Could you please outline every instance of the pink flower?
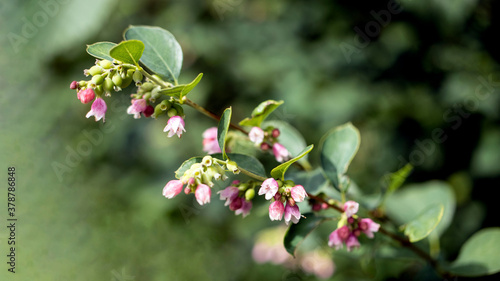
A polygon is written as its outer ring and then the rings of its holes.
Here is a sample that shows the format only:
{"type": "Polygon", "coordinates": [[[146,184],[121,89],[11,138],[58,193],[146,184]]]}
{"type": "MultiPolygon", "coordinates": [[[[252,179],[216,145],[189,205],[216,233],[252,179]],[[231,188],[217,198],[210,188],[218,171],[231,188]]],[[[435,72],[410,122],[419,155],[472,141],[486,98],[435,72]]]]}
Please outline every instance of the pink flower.
{"type": "Polygon", "coordinates": [[[242,214],[243,217],[246,217],[249,213],[252,207],[252,203],[253,202],[242,199],[242,203],[240,208],[234,211],[236,215],[242,214]]]}
{"type": "Polygon", "coordinates": [[[180,138],[182,134],[182,132],[185,132],[185,127],[184,129],[185,124],[183,119],[179,116],[172,116],[168,121],[166,126],[163,131],[168,133],[168,137],[171,137],[176,134],[180,138]]]}
{"type": "Polygon", "coordinates": [[[338,231],[339,233],[339,229],[334,230],[329,236],[328,246],[329,245],[331,247],[335,247],[336,250],[341,249],[343,246],[343,241],[339,236],[338,231]]]}
{"type": "Polygon", "coordinates": [[[295,202],[302,202],[307,195],[306,191],[305,190],[302,185],[297,185],[293,187],[292,186],[290,193],[291,193],[291,197],[293,198],[295,202]]]}
{"type": "Polygon", "coordinates": [[[86,118],[88,118],[91,116],[95,116],[95,120],[98,121],[102,118],[104,123],[105,119],[105,115],[107,108],[105,101],[101,98],[97,98],[93,103],[91,107],[91,110],[86,114],[86,118]]]}
{"type": "Polygon", "coordinates": [[[278,143],[275,143],[273,146],[273,153],[275,157],[278,162],[283,162],[288,160],[290,156],[290,155],[287,149],[282,145],[278,143]]]}
{"type": "Polygon", "coordinates": [[[233,200],[238,197],[239,191],[239,190],[237,187],[233,186],[229,186],[222,190],[218,191],[217,194],[220,194],[220,199],[222,200],[226,200],[224,206],[226,206],[230,205],[233,200]]]}
{"type": "Polygon", "coordinates": [[[264,131],[259,127],[253,127],[248,134],[250,141],[251,141],[257,145],[259,145],[263,142],[264,138],[264,131]]]}
{"type": "Polygon", "coordinates": [[[349,236],[346,241],[347,250],[350,251],[354,248],[359,248],[360,246],[359,242],[355,235],[353,235],[353,234],[349,236]]]}
{"type": "Polygon", "coordinates": [[[277,220],[281,220],[283,216],[284,210],[284,206],[282,202],[280,201],[275,201],[271,203],[269,207],[269,216],[272,221],[277,220]]]}
{"type": "Polygon", "coordinates": [[[291,220],[294,224],[297,224],[299,221],[301,216],[300,211],[297,205],[292,206],[287,202],[285,207],[284,214],[285,223],[288,225],[291,220]]]}
{"type": "Polygon", "coordinates": [[[85,104],[90,102],[91,101],[95,98],[95,93],[93,89],[91,88],[87,88],[87,89],[80,91],[77,93],[77,97],[81,102],[85,104]]]}
{"type": "Polygon", "coordinates": [[[277,192],[279,188],[277,181],[273,178],[267,178],[262,184],[260,189],[259,190],[258,195],[262,195],[265,194],[265,198],[266,200],[270,200],[277,192]]]}
{"type": "Polygon", "coordinates": [[[199,184],[196,189],[195,193],[195,197],[197,201],[200,205],[203,205],[207,203],[210,203],[211,191],[210,187],[204,184],[199,184]]]}
{"type": "Polygon", "coordinates": [[[374,237],[373,233],[378,231],[380,227],[380,224],[373,222],[371,219],[367,218],[362,218],[358,224],[359,229],[364,232],[367,237],[372,238],[374,237]]]}
{"type": "Polygon", "coordinates": [[[339,238],[343,241],[346,241],[350,234],[350,231],[348,227],[344,225],[344,226],[341,227],[337,229],[339,238]]]}
{"type": "Polygon", "coordinates": [[[132,99],[132,105],[129,106],[126,113],[134,115],[134,119],[138,119],[141,117],[141,113],[146,110],[147,106],[147,103],[145,99],[132,99]]]}
{"type": "Polygon", "coordinates": [[[163,196],[170,199],[176,196],[181,192],[183,188],[183,184],[182,181],[178,180],[170,180],[163,189],[163,196]]]}
{"type": "Polygon", "coordinates": [[[204,131],[202,137],[203,135],[203,151],[206,151],[208,154],[219,153],[221,152],[221,150],[218,143],[217,136],[217,127],[211,127],[204,131]]]}
{"type": "Polygon", "coordinates": [[[347,201],[346,203],[345,201],[343,208],[345,213],[347,217],[347,218],[351,217],[355,214],[356,214],[359,208],[359,204],[357,202],[353,201],[347,201]]]}
{"type": "Polygon", "coordinates": [[[154,107],[150,105],[149,104],[143,112],[141,112],[145,115],[144,116],[148,118],[149,117],[154,113],[154,107]]]}

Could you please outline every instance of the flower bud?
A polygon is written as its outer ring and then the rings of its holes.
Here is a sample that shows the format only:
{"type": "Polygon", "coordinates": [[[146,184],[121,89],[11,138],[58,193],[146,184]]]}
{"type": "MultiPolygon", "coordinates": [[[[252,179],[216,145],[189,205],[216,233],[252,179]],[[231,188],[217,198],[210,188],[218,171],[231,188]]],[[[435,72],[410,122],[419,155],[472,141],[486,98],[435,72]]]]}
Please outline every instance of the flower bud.
{"type": "Polygon", "coordinates": [[[178,116],[177,111],[175,108],[170,108],[167,112],[168,117],[170,117],[170,118],[174,116],[178,116]]]}
{"type": "Polygon", "coordinates": [[[159,105],[161,109],[161,110],[165,111],[171,108],[172,104],[167,100],[163,100],[159,105]]]}
{"type": "Polygon", "coordinates": [[[113,84],[119,87],[121,86],[123,81],[119,73],[115,73],[112,78],[112,82],[115,83],[113,84]]]}
{"type": "Polygon", "coordinates": [[[237,163],[233,161],[227,160],[226,162],[226,166],[228,170],[233,172],[235,174],[239,174],[240,170],[238,168],[237,163]]]}
{"type": "Polygon", "coordinates": [[[154,88],[154,84],[150,82],[146,82],[142,84],[140,88],[142,91],[146,92],[150,91],[154,88]]]}
{"type": "Polygon", "coordinates": [[[88,75],[89,74],[93,76],[100,74],[104,73],[103,72],[103,68],[101,66],[96,65],[92,66],[88,71],[88,75]]]}
{"type": "Polygon", "coordinates": [[[104,59],[98,62],[99,66],[100,66],[104,69],[108,69],[112,68],[113,64],[111,61],[104,59]]]}
{"type": "Polygon", "coordinates": [[[263,142],[260,146],[261,150],[266,151],[270,149],[271,148],[269,144],[265,142],[263,142]]]}
{"type": "Polygon", "coordinates": [[[173,108],[175,108],[177,112],[177,116],[178,115],[182,117],[186,116],[184,115],[184,111],[182,107],[179,104],[175,103],[171,106],[173,106],[173,108]]]}
{"type": "Polygon", "coordinates": [[[76,81],[72,81],[70,85],[70,89],[77,89],[78,87],[78,82],[76,81]]]}
{"type": "Polygon", "coordinates": [[[275,127],[272,131],[272,137],[275,138],[279,137],[280,133],[280,130],[276,128],[275,127]]]}
{"type": "Polygon", "coordinates": [[[138,70],[136,70],[133,75],[133,79],[135,83],[142,83],[143,78],[143,74],[138,70]]]}
{"type": "Polygon", "coordinates": [[[97,85],[99,85],[103,83],[104,81],[104,79],[102,75],[98,74],[99,75],[95,75],[93,76],[91,81],[97,85]]]}
{"type": "Polygon", "coordinates": [[[161,91],[160,93],[161,87],[159,86],[155,87],[151,90],[151,96],[156,99],[160,97],[161,95],[161,91]]]}
{"type": "Polygon", "coordinates": [[[165,112],[161,109],[161,104],[157,104],[159,105],[156,105],[154,109],[154,113],[152,114],[153,118],[156,118],[165,112]]]}
{"type": "Polygon", "coordinates": [[[253,189],[248,189],[245,193],[245,200],[250,201],[254,198],[255,194],[255,190],[252,188],[253,189]]]}
{"type": "Polygon", "coordinates": [[[77,97],[81,102],[85,104],[90,102],[91,101],[95,98],[95,93],[93,89],[89,88],[88,88],[77,93],[77,97]]]}
{"type": "Polygon", "coordinates": [[[103,84],[103,88],[105,92],[111,92],[113,90],[114,84],[111,78],[107,77],[104,80],[103,84]]]}
{"type": "Polygon", "coordinates": [[[149,117],[153,114],[154,110],[154,109],[151,105],[147,105],[146,109],[142,112],[145,117],[149,117]]]}

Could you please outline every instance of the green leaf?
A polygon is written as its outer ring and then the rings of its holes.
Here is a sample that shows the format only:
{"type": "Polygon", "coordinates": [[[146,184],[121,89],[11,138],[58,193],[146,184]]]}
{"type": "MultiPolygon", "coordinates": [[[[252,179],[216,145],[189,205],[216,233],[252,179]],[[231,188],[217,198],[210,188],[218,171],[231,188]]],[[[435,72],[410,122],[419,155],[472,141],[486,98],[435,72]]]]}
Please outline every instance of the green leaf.
{"type": "Polygon", "coordinates": [[[434,230],[441,220],[443,216],[444,212],[444,206],[441,204],[437,204],[423,212],[413,220],[403,226],[405,235],[409,237],[410,242],[414,243],[419,241],[425,238],[434,230]]]}
{"type": "Polygon", "coordinates": [[[414,219],[416,214],[420,214],[433,207],[441,203],[444,207],[444,212],[441,220],[434,230],[439,236],[448,228],[453,218],[456,203],[453,191],[451,187],[447,183],[439,181],[430,181],[423,183],[406,185],[387,197],[385,206],[387,214],[397,223],[401,224],[405,224],[410,222],[414,219]]]}
{"type": "Polygon", "coordinates": [[[307,147],[297,156],[284,163],[283,163],[276,167],[271,171],[271,176],[276,179],[279,179],[284,180],[284,175],[287,170],[292,164],[300,159],[309,153],[314,147],[314,145],[310,145],[307,147]]]}
{"type": "Polygon", "coordinates": [[[180,167],[176,170],[175,175],[176,178],[179,179],[183,176],[186,171],[194,164],[196,163],[200,163],[202,161],[203,157],[193,157],[183,162],[180,167]]]}
{"type": "Polygon", "coordinates": [[[223,159],[226,160],[227,156],[225,150],[226,138],[227,132],[229,128],[232,112],[231,106],[230,108],[229,106],[223,113],[219,122],[218,126],[217,137],[220,149],[223,156],[223,159]]]}
{"type": "Polygon", "coordinates": [[[141,59],[142,63],[153,72],[159,75],[163,79],[177,85],[178,78],[182,67],[183,55],[181,47],[173,35],[168,31],[158,27],[144,26],[131,26],[124,31],[124,38],[128,40],[133,39],[139,40],[143,42],[145,46],[144,54],[141,59]]]}
{"type": "Polygon", "coordinates": [[[201,72],[191,83],[187,84],[183,84],[169,88],[161,90],[160,92],[167,95],[179,98],[180,99],[188,94],[200,81],[203,75],[201,72]]]}
{"type": "Polygon", "coordinates": [[[341,191],[341,187],[345,190],[346,187],[341,186],[342,184],[342,177],[347,171],[348,167],[358,150],[360,143],[360,135],[358,129],[350,123],[348,123],[335,128],[324,136],[321,142],[321,156],[320,154],[321,164],[326,176],[330,179],[334,187],[341,191]]]}
{"type": "Polygon", "coordinates": [[[460,276],[473,277],[495,274],[495,273],[500,272],[500,227],[484,228],[476,233],[464,243],[456,260],[447,267],[448,271],[453,274],[460,276]]]}
{"type": "Polygon", "coordinates": [[[141,41],[137,40],[128,40],[121,42],[117,45],[110,49],[109,53],[111,57],[122,62],[131,64],[139,66],[137,65],[143,53],[145,46],[141,41]]]}
{"type": "Polygon", "coordinates": [[[87,46],[86,50],[88,54],[100,59],[104,59],[108,60],[113,61],[113,59],[110,55],[110,50],[117,45],[117,44],[110,42],[98,42],[87,46]]]}
{"type": "Polygon", "coordinates": [[[391,193],[397,190],[405,181],[412,171],[413,170],[413,166],[409,163],[406,164],[406,165],[397,171],[393,173],[389,174],[384,177],[388,187],[386,192],[391,193]]]}
{"type": "Polygon", "coordinates": [[[241,126],[253,126],[260,127],[261,124],[265,119],[271,113],[282,104],[285,102],[281,101],[267,100],[258,105],[253,111],[251,115],[251,118],[247,118],[243,120],[239,123],[241,126]]]}
{"type": "MultiPolygon", "coordinates": [[[[261,124],[263,128],[274,127],[280,130],[280,136],[278,137],[279,143],[283,145],[290,153],[292,157],[298,156],[307,145],[306,141],[300,132],[288,123],[283,121],[275,120],[266,121],[261,124]]],[[[298,162],[308,158],[308,155],[307,155],[298,162]]]]}
{"type": "Polygon", "coordinates": [[[326,217],[317,216],[313,213],[306,213],[302,215],[306,218],[301,218],[297,224],[292,224],[287,231],[284,237],[284,244],[286,251],[295,257],[295,251],[300,244],[306,237],[310,233],[324,221],[326,217]]]}

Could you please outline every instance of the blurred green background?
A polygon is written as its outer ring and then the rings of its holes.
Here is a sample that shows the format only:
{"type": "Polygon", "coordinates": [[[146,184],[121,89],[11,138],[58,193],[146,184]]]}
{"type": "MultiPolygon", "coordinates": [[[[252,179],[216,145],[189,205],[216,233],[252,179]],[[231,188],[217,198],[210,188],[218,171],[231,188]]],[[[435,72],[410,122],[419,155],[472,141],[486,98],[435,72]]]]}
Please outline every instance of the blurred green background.
{"type": "MultiPolygon", "coordinates": [[[[200,208],[190,195],[168,200],[161,196],[162,189],[184,159],[202,154],[201,133],[217,123],[186,107],[186,132],[181,139],[166,137],[162,130],[166,123],[144,118],[137,120],[126,114],[131,89],[113,95],[104,125],[85,118],[90,105],[82,105],[69,85],[71,81],[84,79],[83,71],[95,62],[85,51],[86,44],[102,41],[120,42],[123,30],[129,25],[156,25],[171,31],[184,49],[184,62],[180,82],[189,82],[200,72],[205,73],[202,81],[190,95],[192,100],[218,113],[231,104],[234,120],[242,120],[264,99],[286,100],[270,118],[289,122],[303,133],[308,143],[317,144],[322,135],[332,127],[351,121],[361,130],[361,148],[350,169],[350,175],[364,193],[371,194],[380,191],[382,176],[399,168],[407,162],[414,164],[415,170],[408,181],[417,183],[433,179],[448,181],[453,187],[457,201],[456,217],[441,242],[443,257],[451,261],[455,258],[462,243],[480,227],[499,226],[497,198],[492,195],[500,180],[499,73],[498,17],[500,5],[494,1],[343,1],[222,0],[200,1],[61,0],[9,1],[0,3],[0,77],[1,175],[2,187],[7,181],[7,167],[16,166],[17,274],[9,274],[5,265],[8,233],[2,229],[0,236],[1,261],[0,280],[317,280],[314,275],[307,274],[300,269],[255,263],[250,255],[259,230],[278,225],[268,220],[265,203],[255,207],[248,218],[235,217],[215,196],[211,205],[200,208]]],[[[434,278],[402,265],[403,272],[394,279],[423,280],[434,278]]],[[[6,222],[6,193],[4,189],[0,198],[2,224],[6,222]]],[[[360,274],[351,278],[333,275],[333,280],[370,280],[373,276],[360,274]]],[[[309,160],[317,166],[319,156],[313,151],[309,160]]]]}

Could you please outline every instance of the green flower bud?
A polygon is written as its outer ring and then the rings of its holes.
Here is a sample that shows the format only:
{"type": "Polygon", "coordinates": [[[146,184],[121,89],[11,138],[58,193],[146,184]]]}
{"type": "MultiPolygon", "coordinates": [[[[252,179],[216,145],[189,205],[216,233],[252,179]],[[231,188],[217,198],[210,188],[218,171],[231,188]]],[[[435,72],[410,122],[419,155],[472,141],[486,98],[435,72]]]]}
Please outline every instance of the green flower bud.
{"type": "Polygon", "coordinates": [[[286,180],[284,183],[285,187],[291,187],[295,186],[295,183],[291,180],[286,180]]]}
{"type": "Polygon", "coordinates": [[[133,80],[131,76],[129,77],[127,76],[124,80],[123,78],[122,86],[120,87],[125,88],[130,85],[130,84],[133,80]]]}
{"type": "Polygon", "coordinates": [[[153,118],[156,118],[165,112],[165,111],[161,109],[161,104],[159,104],[155,106],[154,113],[152,114],[153,118]]]}
{"type": "Polygon", "coordinates": [[[104,79],[103,88],[105,92],[111,92],[113,90],[114,84],[111,78],[107,77],[104,79]]]}
{"type": "Polygon", "coordinates": [[[161,91],[160,93],[161,87],[159,86],[156,87],[155,86],[151,92],[152,96],[152,97],[156,99],[160,97],[161,95],[161,91]]]}
{"type": "Polygon", "coordinates": [[[172,104],[167,100],[164,100],[159,104],[161,108],[161,110],[165,111],[171,108],[172,104]]]}
{"type": "Polygon", "coordinates": [[[88,71],[89,74],[93,76],[98,74],[102,74],[103,72],[103,68],[100,66],[95,65],[91,67],[88,71]]]}
{"type": "Polygon", "coordinates": [[[184,115],[184,111],[183,109],[179,104],[175,103],[173,105],[173,109],[174,107],[177,111],[177,115],[181,116],[182,117],[186,115],[184,115]]]}
{"type": "Polygon", "coordinates": [[[238,168],[237,163],[233,161],[227,160],[226,162],[226,166],[227,170],[231,171],[235,174],[239,174],[240,170],[238,168]]]}
{"type": "Polygon", "coordinates": [[[255,194],[255,190],[253,189],[248,189],[245,193],[245,200],[250,201],[254,198],[255,194]]]}
{"type": "Polygon", "coordinates": [[[146,92],[148,93],[143,94],[142,98],[148,100],[151,98],[151,92],[146,92]]]}
{"type": "Polygon", "coordinates": [[[276,180],[278,184],[279,187],[282,187],[283,185],[283,181],[282,181],[278,179],[279,180],[276,180]]]}
{"type": "Polygon", "coordinates": [[[92,78],[92,83],[96,83],[94,84],[99,85],[101,84],[105,81],[104,80],[103,76],[98,74],[99,75],[94,75],[92,78]]]}
{"type": "Polygon", "coordinates": [[[144,91],[145,92],[151,91],[155,86],[153,83],[149,82],[147,82],[143,83],[140,87],[140,89],[144,91]]]}
{"type": "Polygon", "coordinates": [[[133,79],[135,83],[141,83],[143,79],[143,74],[138,70],[136,70],[133,75],[133,79]]]}
{"type": "Polygon", "coordinates": [[[177,110],[174,108],[170,108],[167,112],[168,117],[171,117],[179,115],[177,114],[177,110]]]}
{"type": "Polygon", "coordinates": [[[105,59],[98,62],[99,66],[100,66],[104,69],[108,69],[112,68],[113,64],[111,61],[107,60],[105,60],[105,59]]]}
{"type": "Polygon", "coordinates": [[[119,73],[115,73],[112,78],[112,82],[115,83],[113,84],[119,87],[122,85],[123,81],[119,73]]]}
{"type": "Polygon", "coordinates": [[[132,69],[127,69],[126,75],[127,79],[129,76],[131,79],[136,71],[136,69],[134,69],[130,68],[132,69]]]}
{"type": "Polygon", "coordinates": [[[103,89],[102,85],[97,85],[94,89],[95,93],[97,96],[101,96],[103,93],[103,89]]]}
{"type": "Polygon", "coordinates": [[[88,82],[83,80],[79,81],[78,84],[79,88],[82,88],[86,87],[88,82]]]}

